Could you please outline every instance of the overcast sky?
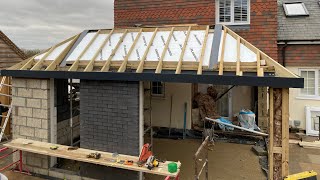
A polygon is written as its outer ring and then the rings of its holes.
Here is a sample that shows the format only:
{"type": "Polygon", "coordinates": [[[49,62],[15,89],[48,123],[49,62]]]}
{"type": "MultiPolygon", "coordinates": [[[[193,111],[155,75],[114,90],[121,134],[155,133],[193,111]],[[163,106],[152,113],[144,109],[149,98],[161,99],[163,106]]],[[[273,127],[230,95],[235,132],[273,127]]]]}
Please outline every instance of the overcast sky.
{"type": "Polygon", "coordinates": [[[86,29],[109,28],[113,27],[113,0],[0,0],[0,30],[4,32],[11,40],[21,48],[30,49],[46,49],[86,29]]]}

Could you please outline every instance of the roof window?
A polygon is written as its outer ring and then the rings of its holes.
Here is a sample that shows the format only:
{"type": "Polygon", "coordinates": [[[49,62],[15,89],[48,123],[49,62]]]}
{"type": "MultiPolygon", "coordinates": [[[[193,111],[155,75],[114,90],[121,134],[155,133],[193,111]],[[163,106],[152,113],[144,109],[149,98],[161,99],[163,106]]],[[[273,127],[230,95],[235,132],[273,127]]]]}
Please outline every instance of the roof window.
{"type": "Polygon", "coordinates": [[[309,14],[309,13],[303,2],[290,2],[286,3],[283,3],[283,6],[286,16],[308,16],[309,14]]]}

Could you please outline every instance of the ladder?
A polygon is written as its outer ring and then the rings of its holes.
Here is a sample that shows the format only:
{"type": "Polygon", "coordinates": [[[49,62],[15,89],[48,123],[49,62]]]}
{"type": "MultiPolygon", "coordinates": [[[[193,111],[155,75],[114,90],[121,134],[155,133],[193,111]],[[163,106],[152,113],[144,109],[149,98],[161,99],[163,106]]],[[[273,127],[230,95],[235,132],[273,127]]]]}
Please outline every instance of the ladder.
{"type": "MultiPolygon", "coordinates": [[[[12,111],[12,103],[11,101],[10,105],[0,104],[0,106],[5,107],[9,108],[8,109],[7,115],[5,116],[1,114],[0,113],[0,117],[2,120],[4,116],[5,117],[5,121],[4,122],[2,127],[0,123],[0,142],[1,142],[3,137],[5,137],[7,141],[8,139],[8,138],[5,134],[5,130],[11,115],[12,111]]],[[[8,87],[12,87],[11,85],[7,84],[5,84],[6,77],[3,77],[0,84],[0,92],[2,92],[2,87],[4,86],[8,87]]],[[[0,96],[3,96],[11,98],[12,96],[13,95],[0,93],[0,96]]]]}

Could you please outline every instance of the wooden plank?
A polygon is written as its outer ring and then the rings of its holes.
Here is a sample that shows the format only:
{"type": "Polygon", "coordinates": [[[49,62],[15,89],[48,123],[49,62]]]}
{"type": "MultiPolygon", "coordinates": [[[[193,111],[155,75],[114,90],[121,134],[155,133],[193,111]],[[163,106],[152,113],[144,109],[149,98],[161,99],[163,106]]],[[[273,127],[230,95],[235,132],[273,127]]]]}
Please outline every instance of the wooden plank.
{"type": "Polygon", "coordinates": [[[283,152],[282,147],[273,147],[273,153],[282,154],[283,152]]]}
{"type": "Polygon", "coordinates": [[[39,60],[38,61],[31,69],[32,70],[40,70],[44,63],[44,62],[48,56],[52,53],[52,51],[58,47],[72,40],[75,36],[70,38],[69,38],[66,40],[59,43],[51,48],[50,49],[45,55],[46,56],[44,56],[39,60]]]}
{"type": "Polygon", "coordinates": [[[225,44],[227,32],[227,30],[225,26],[223,26],[224,28],[223,32],[224,32],[223,38],[222,41],[221,53],[219,63],[219,75],[223,75],[223,68],[224,58],[225,44]]]}
{"type": "Polygon", "coordinates": [[[124,72],[126,69],[126,65],[127,67],[128,60],[131,54],[134,49],[135,46],[137,42],[140,37],[143,30],[142,28],[141,28],[134,41],[129,50],[122,63],[119,69],[118,68],[118,72],[124,72]]]}
{"type": "Polygon", "coordinates": [[[259,51],[263,59],[266,61],[267,65],[271,65],[275,67],[277,76],[286,77],[298,78],[298,76],[293,73],[274,60],[270,57],[264,53],[247,41],[230,29],[225,26],[224,26],[228,31],[228,33],[236,39],[239,37],[241,38],[241,40],[242,44],[254,52],[255,52],[259,51]]]}
{"type": "Polygon", "coordinates": [[[236,70],[236,75],[239,76],[241,75],[240,70],[240,37],[238,37],[237,40],[237,55],[236,70]]]}
{"type": "Polygon", "coordinates": [[[93,57],[88,64],[84,70],[84,72],[89,72],[93,70],[94,64],[95,61],[99,54],[102,50],[106,44],[108,42],[114,31],[114,29],[112,29],[108,36],[106,38],[96,52],[93,57]]]}
{"type": "Polygon", "coordinates": [[[167,41],[166,40],[165,46],[162,53],[157,66],[155,73],[161,73],[162,69],[163,60],[167,51],[168,47],[172,37],[173,33],[175,29],[175,27],[172,27],[169,35],[167,41]]]}
{"type": "Polygon", "coordinates": [[[274,114],[273,92],[273,88],[270,88],[269,91],[269,125],[269,142],[268,151],[269,149],[268,156],[269,174],[267,175],[269,175],[268,179],[271,180],[273,180],[273,158],[273,148],[274,142],[273,144],[274,134],[274,124],[273,120],[274,114]]]}
{"type": "Polygon", "coordinates": [[[208,37],[210,26],[207,26],[204,39],[200,57],[199,60],[199,64],[197,72],[198,75],[201,75],[202,73],[203,68],[202,68],[204,56],[205,54],[206,46],[208,38],[208,37]]]}
{"type": "Polygon", "coordinates": [[[70,50],[74,44],[80,36],[80,34],[79,34],[75,36],[74,36],[71,43],[61,52],[59,56],[57,56],[57,58],[53,60],[50,64],[45,70],[46,71],[52,71],[59,65],[70,50]]]}
{"type": "Polygon", "coordinates": [[[180,172],[181,162],[176,162],[178,166],[178,171],[174,173],[168,172],[168,164],[174,161],[166,161],[163,163],[160,162],[159,167],[155,167],[153,170],[149,170],[148,168],[144,166],[140,167],[136,164],[140,157],[119,154],[118,159],[121,160],[130,160],[134,161],[133,165],[126,165],[110,161],[118,158],[112,158],[112,153],[93,150],[81,148],[74,150],[68,150],[69,146],[62,145],[42,142],[26,139],[19,138],[7,143],[3,146],[7,147],[33,153],[50,156],[63,158],[68,159],[95,164],[106,166],[134,171],[142,172],[164,176],[176,177],[180,172]],[[101,159],[87,158],[86,156],[91,153],[96,153],[96,152],[101,154],[101,159]],[[58,146],[58,149],[54,150],[49,149],[52,146],[58,146]],[[30,142],[32,144],[26,144],[30,142]]]}
{"type": "Polygon", "coordinates": [[[33,58],[37,56],[32,56],[34,57],[31,57],[27,59],[12,66],[6,69],[11,70],[18,70],[22,68],[20,67],[22,67],[29,61],[33,58]]]}
{"type": "Polygon", "coordinates": [[[179,60],[176,70],[175,74],[180,74],[181,72],[181,67],[182,65],[185,52],[188,42],[192,26],[189,26],[187,33],[182,49],[179,60]]]}
{"type": "Polygon", "coordinates": [[[78,68],[80,60],[90,47],[94,42],[98,36],[100,34],[101,30],[98,30],[94,36],[87,45],[84,50],[83,50],[75,61],[69,69],[68,71],[76,71],[78,68]]]}
{"type": "Polygon", "coordinates": [[[34,64],[34,58],[38,55],[35,55],[29,59],[20,69],[21,70],[26,70],[32,67],[33,62],[34,64]]]}
{"type": "Polygon", "coordinates": [[[153,43],[153,42],[158,30],[158,28],[156,28],[150,40],[149,44],[148,44],[143,56],[141,60],[140,61],[140,62],[136,71],[136,73],[140,73],[143,72],[144,67],[144,63],[148,54],[149,50],[153,43]]]}
{"type": "Polygon", "coordinates": [[[128,32],[128,30],[127,28],[119,40],[117,44],[113,50],[109,57],[101,69],[101,72],[105,72],[109,71],[110,66],[111,62],[112,59],[119,47],[123,41],[128,32]]]}
{"type": "Polygon", "coordinates": [[[282,153],[283,151],[282,158],[282,176],[283,178],[289,175],[289,89],[285,88],[283,88],[282,91],[282,153]]]}

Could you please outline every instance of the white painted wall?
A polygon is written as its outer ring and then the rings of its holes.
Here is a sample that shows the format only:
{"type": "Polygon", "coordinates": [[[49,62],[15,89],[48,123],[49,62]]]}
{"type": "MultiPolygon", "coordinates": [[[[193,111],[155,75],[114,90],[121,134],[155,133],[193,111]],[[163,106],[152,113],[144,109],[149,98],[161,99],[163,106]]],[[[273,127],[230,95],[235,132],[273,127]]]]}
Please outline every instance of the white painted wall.
{"type": "MultiPolygon", "coordinates": [[[[172,120],[171,127],[176,128],[183,129],[184,117],[184,103],[187,102],[187,124],[186,128],[191,130],[191,106],[192,104],[191,99],[191,94],[192,84],[182,83],[165,83],[165,97],[151,97],[152,109],[152,125],[158,127],[169,127],[170,123],[170,104],[171,94],[173,98],[172,103],[172,120]]],[[[149,106],[149,91],[145,91],[145,100],[144,102],[146,108],[149,106]]],[[[148,124],[150,116],[149,111],[145,111],[145,123],[148,124]]],[[[145,89],[149,88],[149,83],[145,81],[144,85],[145,89]]]]}
{"type": "MultiPolygon", "coordinates": [[[[302,129],[306,129],[306,121],[305,106],[318,107],[320,107],[320,99],[316,100],[317,99],[309,99],[303,98],[299,95],[301,89],[297,88],[290,88],[289,93],[289,120],[291,121],[290,124],[293,124],[293,120],[297,120],[301,121],[301,123],[298,127],[302,129]]],[[[296,74],[299,74],[299,69],[301,68],[306,69],[311,67],[285,67],[288,69],[292,72],[296,74]]]]}

